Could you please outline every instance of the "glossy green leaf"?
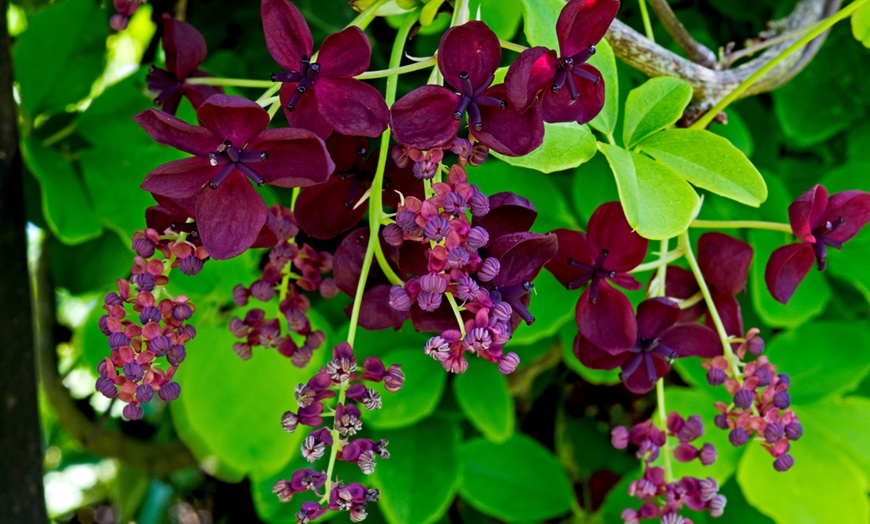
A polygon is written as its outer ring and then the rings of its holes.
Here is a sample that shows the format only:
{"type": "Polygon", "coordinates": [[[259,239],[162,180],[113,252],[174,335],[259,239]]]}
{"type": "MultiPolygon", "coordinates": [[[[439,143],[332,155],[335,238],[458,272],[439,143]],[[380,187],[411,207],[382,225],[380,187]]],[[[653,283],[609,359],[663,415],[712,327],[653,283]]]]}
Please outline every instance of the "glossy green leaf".
{"type": "Polygon", "coordinates": [[[457,424],[442,420],[432,419],[403,430],[378,432],[378,437],[389,440],[390,459],[386,461],[378,460],[378,466],[371,478],[372,482],[381,492],[381,498],[378,504],[390,524],[415,523],[425,524],[438,521],[448,510],[462,479],[462,463],[460,451],[460,432],[457,424]]]}
{"type": "Polygon", "coordinates": [[[605,101],[601,112],[588,124],[606,135],[613,135],[616,128],[619,112],[619,86],[615,56],[612,48],[605,38],[596,45],[596,53],[586,62],[598,69],[605,84],[605,101]]]}
{"type": "Polygon", "coordinates": [[[522,19],[522,7],[519,1],[487,0],[472,0],[469,4],[469,9],[474,19],[479,11],[480,19],[488,25],[501,39],[511,41],[515,35],[522,19]]]}
{"type": "MultiPolygon", "coordinates": [[[[272,489],[276,482],[280,480],[289,480],[294,472],[298,470],[313,467],[301,455],[301,453],[296,453],[279,471],[266,475],[254,473],[250,476],[251,495],[257,515],[262,520],[271,524],[296,524],[297,521],[295,515],[299,510],[302,502],[318,499],[311,493],[304,493],[296,494],[290,502],[282,503],[272,489]]],[[[356,468],[355,464],[339,462],[339,470],[342,474],[342,479],[347,481],[344,476],[345,468],[356,468]]],[[[308,427],[302,430],[307,431],[308,427]]]]}
{"type": "Polygon", "coordinates": [[[106,36],[108,28],[106,17],[93,0],[65,0],[38,10],[29,21],[28,29],[18,38],[13,49],[15,76],[20,88],[21,103],[32,118],[42,113],[63,111],[67,105],[75,103],[87,97],[94,82],[103,71],[106,51],[106,36]]]}
{"type": "Polygon", "coordinates": [[[560,0],[521,0],[522,5],[523,25],[526,38],[531,46],[543,46],[551,49],[558,50],[558,42],[555,31],[556,22],[565,3],[560,0]]]}
{"type": "Polygon", "coordinates": [[[571,183],[571,203],[575,212],[583,222],[587,222],[592,213],[602,202],[619,200],[619,195],[616,183],[605,155],[597,155],[586,163],[573,171],[571,183]]]}
{"type": "MultiPolygon", "coordinates": [[[[232,350],[232,338],[227,332],[225,326],[198,326],[198,336],[189,343],[187,357],[175,376],[182,389],[179,399],[171,404],[174,410],[182,409],[192,433],[181,433],[181,438],[200,442],[192,445],[194,453],[206,449],[233,470],[248,474],[255,472],[259,475],[264,476],[281,469],[294,455],[300,453],[300,446],[307,432],[304,426],[291,435],[281,428],[281,415],[288,410],[296,411],[298,407],[293,399],[293,388],[298,384],[307,382],[312,370],[323,364],[328,357],[331,343],[329,335],[321,350],[315,352],[309,369],[296,368],[289,359],[272,350],[255,349],[253,357],[247,361],[240,360],[232,350]]],[[[312,318],[313,329],[323,327],[312,318]]],[[[202,461],[208,461],[207,456],[197,456],[202,461]]]]}
{"type": "Polygon", "coordinates": [[[725,126],[717,123],[712,124],[708,131],[724,138],[740,150],[746,157],[752,157],[754,150],[754,140],[749,128],[740,113],[731,108],[725,112],[728,122],[725,126]]]}
{"type": "Polygon", "coordinates": [[[465,468],[465,479],[460,489],[462,497],[478,509],[488,514],[510,521],[543,520],[563,515],[569,511],[574,497],[571,484],[560,464],[550,452],[538,442],[530,437],[518,433],[502,444],[496,444],[481,438],[470,440],[464,444],[462,451],[465,468]]]}
{"type": "Polygon", "coordinates": [[[584,163],[594,156],[596,152],[596,140],[587,125],[580,126],[573,122],[565,123],[545,124],[545,133],[542,145],[530,154],[520,157],[510,157],[491,152],[492,155],[511,165],[532,169],[545,173],[549,173],[574,168],[584,163]]]}
{"type": "Polygon", "coordinates": [[[96,293],[102,298],[105,293],[113,289],[117,279],[129,276],[134,254],[130,245],[126,245],[114,233],[106,232],[97,238],[74,246],[69,246],[56,241],[51,241],[46,245],[51,276],[54,285],[68,289],[73,294],[96,293]]]}
{"type": "Polygon", "coordinates": [[[626,147],[632,147],[645,138],[656,132],[672,125],[679,120],[692,97],[692,88],[684,81],[678,78],[663,76],[650,79],[640,86],[630,91],[625,106],[625,120],[623,130],[623,141],[626,147]]]}
{"type": "Polygon", "coordinates": [[[870,521],[870,506],[867,495],[867,481],[860,470],[846,454],[835,443],[819,433],[805,432],[802,438],[792,446],[790,453],[795,459],[795,466],[784,474],[773,469],[773,457],[757,443],[751,441],[740,463],[737,474],[737,479],[746,498],[754,507],[780,524],[816,524],[833,522],[849,524],[863,524],[870,521]]]}
{"type": "Polygon", "coordinates": [[[704,130],[673,129],[655,134],[645,139],[638,145],[641,150],[672,169],[679,175],[698,187],[751,206],[757,206],[767,199],[767,188],[762,176],[746,156],[726,139],[704,130]]]}
{"type": "Polygon", "coordinates": [[[456,399],[463,412],[471,422],[488,440],[498,443],[504,442],[514,433],[515,419],[515,408],[513,399],[510,393],[506,377],[499,372],[496,365],[488,365],[482,361],[473,363],[466,372],[455,377],[453,387],[456,399]]]}
{"type": "Polygon", "coordinates": [[[777,336],[769,343],[766,353],[780,372],[790,374],[792,385],[789,390],[794,403],[809,403],[827,396],[840,394],[856,389],[870,370],[870,336],[865,322],[851,322],[818,321],[802,325],[792,331],[777,336]]]}
{"type": "MultiPolygon", "coordinates": [[[[844,452],[854,464],[861,469],[866,479],[870,480],[870,413],[870,399],[863,397],[846,397],[848,398],[829,399],[809,405],[803,405],[796,408],[805,433],[809,432],[822,434],[833,443],[836,448],[844,452]]],[[[796,446],[802,444],[798,442],[796,446]]]]}
{"type": "Polygon", "coordinates": [[[751,230],[747,232],[749,242],[754,247],[755,253],[752,262],[749,280],[749,286],[754,309],[767,325],[774,327],[794,328],[814,318],[822,313],[831,297],[831,291],[821,272],[811,269],[786,306],[772,299],[767,288],[764,277],[765,266],[772,252],[779,247],[794,241],[793,236],[773,231],[751,230]]]}
{"type": "Polygon", "coordinates": [[[851,16],[851,27],[854,38],[860,42],[866,47],[870,48],[870,5],[864,5],[855,11],[851,16]]]}
{"type": "Polygon", "coordinates": [[[383,408],[365,414],[365,422],[378,429],[393,429],[407,427],[431,415],[435,410],[444,391],[447,375],[440,363],[423,353],[422,348],[404,348],[391,351],[380,357],[386,366],[396,363],[401,365],[406,378],[403,386],[398,393],[385,392],[382,383],[371,386],[382,395],[383,408]]]}
{"type": "MultiPolygon", "coordinates": [[[[561,326],[571,321],[574,317],[573,307],[565,307],[577,299],[577,292],[568,290],[548,271],[544,270],[540,272],[534,281],[534,288],[529,309],[535,320],[534,324],[530,326],[521,324],[513,334],[511,341],[511,345],[528,345],[555,334],[561,326]]],[[[523,353],[518,354],[523,358],[523,353]]]]}
{"type": "Polygon", "coordinates": [[[608,425],[596,420],[592,417],[576,418],[569,415],[557,417],[556,442],[556,448],[563,464],[576,475],[575,480],[585,480],[596,471],[607,470],[617,474],[627,473],[637,467],[638,462],[636,458],[625,450],[615,449],[612,444],[608,425]]]}
{"type": "Polygon", "coordinates": [[[43,214],[52,232],[64,243],[75,245],[100,236],[102,229],[102,225],[94,210],[91,202],[83,187],[81,178],[72,167],[70,160],[54,149],[43,146],[39,143],[25,139],[21,143],[23,156],[28,168],[40,182],[43,214]]]}
{"type": "Polygon", "coordinates": [[[599,143],[599,147],[607,158],[616,180],[622,204],[629,224],[641,235],[650,239],[672,238],[685,231],[697,212],[700,200],[694,189],[668,167],[645,156],[635,153],[630,153],[616,146],[599,143]]]}

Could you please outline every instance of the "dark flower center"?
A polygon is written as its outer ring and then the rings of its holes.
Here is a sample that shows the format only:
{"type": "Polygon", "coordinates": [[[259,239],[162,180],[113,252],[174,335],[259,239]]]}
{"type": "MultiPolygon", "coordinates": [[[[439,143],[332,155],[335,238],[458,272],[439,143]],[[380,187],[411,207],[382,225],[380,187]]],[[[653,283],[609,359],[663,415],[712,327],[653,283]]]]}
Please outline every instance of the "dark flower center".
{"type": "Polygon", "coordinates": [[[222,182],[226,179],[233,169],[237,169],[253,182],[259,186],[264,185],[265,180],[256,173],[248,164],[267,160],[268,156],[267,152],[248,152],[235,147],[229,140],[225,140],[222,144],[218,146],[215,152],[208,153],[209,161],[212,166],[222,165],[222,167],[216,176],[209,182],[209,186],[214,189],[222,182]]]}
{"type": "Polygon", "coordinates": [[[470,78],[467,72],[460,72],[459,76],[462,82],[460,94],[460,101],[457,108],[452,115],[455,120],[460,120],[463,114],[468,113],[468,121],[470,126],[476,131],[482,130],[483,125],[481,116],[479,106],[492,107],[497,107],[503,110],[507,108],[507,102],[491,96],[483,96],[482,94],[492,83],[495,75],[492,74],[480,85],[475,88],[471,83],[470,78]]]}
{"type": "Polygon", "coordinates": [[[577,66],[586,62],[591,56],[595,54],[596,50],[595,45],[591,45],[573,56],[559,58],[558,67],[551,90],[552,92],[557,93],[566,85],[570,95],[572,104],[580,96],[574,81],[574,77],[596,84],[600,83],[601,77],[593,74],[586,70],[577,66]]]}
{"type": "Polygon", "coordinates": [[[845,220],[842,216],[833,221],[826,221],[824,225],[811,231],[816,240],[813,247],[816,258],[819,271],[826,270],[826,263],[827,253],[826,246],[830,246],[839,250],[844,246],[842,242],[833,240],[828,236],[844,224],[845,220]]]}
{"type": "Polygon", "coordinates": [[[604,268],[604,263],[609,253],[607,249],[602,249],[592,265],[570,258],[568,259],[568,263],[573,266],[583,270],[584,272],[580,277],[567,283],[566,288],[570,290],[577,289],[586,283],[591,282],[589,290],[590,292],[589,296],[592,303],[597,302],[598,289],[602,280],[606,278],[615,278],[618,272],[604,268]]]}
{"type": "Polygon", "coordinates": [[[365,156],[368,150],[364,147],[360,147],[357,152],[357,156],[354,164],[345,171],[337,174],[338,180],[350,180],[351,184],[349,189],[348,196],[344,204],[345,209],[351,209],[357,201],[361,191],[365,190],[366,184],[370,185],[374,178],[375,173],[365,169],[365,156]]]}
{"type": "Polygon", "coordinates": [[[527,325],[532,325],[536,319],[530,313],[527,307],[519,301],[520,299],[529,293],[535,287],[528,279],[522,282],[514,285],[498,286],[490,291],[490,297],[494,305],[504,302],[510,305],[514,312],[518,313],[527,325]]]}
{"type": "Polygon", "coordinates": [[[181,91],[183,85],[183,81],[179,80],[175,75],[165,70],[156,67],[151,65],[146,76],[146,82],[149,90],[159,92],[158,96],[155,98],[154,103],[159,106],[163,104],[181,91]]]}
{"type": "Polygon", "coordinates": [[[661,344],[658,338],[646,339],[648,338],[639,337],[634,346],[628,351],[633,354],[629,361],[624,365],[619,377],[623,380],[635,372],[643,364],[650,383],[655,383],[658,379],[653,358],[654,353],[666,359],[670,365],[678,355],[675,351],[661,344]]]}
{"type": "Polygon", "coordinates": [[[285,107],[289,111],[293,113],[300,99],[314,84],[319,74],[320,66],[317,62],[311,64],[309,56],[302,56],[300,71],[291,71],[287,73],[279,73],[270,75],[272,81],[285,83],[288,82],[299,82],[285,107]]]}

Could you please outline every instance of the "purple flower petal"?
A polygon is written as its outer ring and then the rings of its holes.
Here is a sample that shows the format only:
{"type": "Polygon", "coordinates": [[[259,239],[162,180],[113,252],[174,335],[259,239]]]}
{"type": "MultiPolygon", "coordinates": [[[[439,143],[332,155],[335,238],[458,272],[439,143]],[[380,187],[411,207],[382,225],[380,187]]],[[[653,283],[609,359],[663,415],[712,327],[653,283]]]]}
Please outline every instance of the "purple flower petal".
{"type": "MultiPolygon", "coordinates": [[[[494,151],[509,156],[523,156],[537,149],[542,144],[544,133],[543,120],[537,106],[532,106],[522,113],[508,105],[506,109],[490,106],[479,106],[482,124],[482,130],[471,130],[471,134],[482,143],[494,151]]],[[[499,84],[484,91],[483,96],[493,97],[500,100],[506,100],[507,96],[504,84],[499,84]]]]}
{"type": "Polygon", "coordinates": [[[387,128],[389,117],[389,111],[383,98],[377,89],[359,80],[348,78],[319,78],[313,92],[319,111],[325,121],[338,132],[347,135],[358,135],[372,137],[378,137],[387,128]]]}
{"type": "Polygon", "coordinates": [[[283,83],[279,92],[279,97],[283,107],[283,111],[291,127],[310,130],[321,138],[325,139],[332,133],[333,129],[331,125],[327,122],[321,114],[315,99],[315,92],[320,82],[318,79],[318,84],[310,89],[307,93],[300,98],[293,112],[287,110],[286,106],[292,95],[295,91],[298,84],[287,82],[283,83]]]}
{"type": "Polygon", "coordinates": [[[723,354],[722,344],[718,336],[711,328],[698,324],[682,324],[671,328],[659,336],[659,344],[676,352],[679,357],[696,356],[704,358],[712,358],[723,354]]]}
{"type": "Polygon", "coordinates": [[[464,72],[468,74],[472,87],[477,88],[486,82],[498,67],[501,57],[501,49],[498,37],[485,23],[478,21],[471,21],[459,26],[453,27],[446,31],[441,40],[438,51],[438,63],[445,82],[458,90],[463,86],[459,75],[464,72]]]}
{"type": "MultiPolygon", "coordinates": [[[[348,198],[355,182],[349,179],[341,180],[337,177],[333,177],[325,183],[303,189],[299,194],[294,207],[294,214],[300,228],[310,236],[321,239],[328,239],[333,238],[357,225],[366,214],[367,206],[361,205],[355,208],[346,206],[348,198]]],[[[353,201],[351,206],[357,202],[353,201]]]]}
{"type": "Polygon", "coordinates": [[[622,366],[631,358],[630,354],[622,352],[614,355],[590,342],[578,333],[575,337],[572,350],[574,355],[578,360],[582,364],[588,368],[599,370],[611,370],[622,366]]]}
{"type": "Polygon", "coordinates": [[[507,97],[510,103],[516,110],[523,112],[536,102],[536,98],[541,91],[549,88],[553,81],[558,67],[557,57],[555,51],[539,46],[524,50],[512,63],[505,77],[505,81],[507,97]]]}
{"type": "Polygon", "coordinates": [[[546,264],[546,269],[552,273],[559,282],[566,284],[586,273],[583,269],[569,263],[571,259],[591,265],[593,261],[588,251],[585,233],[566,229],[557,229],[552,232],[558,237],[558,251],[551,261],[546,264]]]}
{"type": "Polygon", "coordinates": [[[158,167],[148,174],[141,185],[142,189],[157,195],[173,198],[181,198],[195,196],[204,185],[210,181],[217,173],[219,168],[210,165],[209,161],[203,158],[193,157],[169,162],[158,167]]]}
{"type": "Polygon", "coordinates": [[[261,13],[267,48],[274,59],[281,67],[288,71],[299,70],[302,56],[311,56],[313,51],[313,43],[310,30],[304,18],[296,6],[286,0],[263,0],[261,4],[261,13]]]}
{"type": "MultiPolygon", "coordinates": [[[[683,268],[674,266],[667,267],[665,292],[668,297],[680,299],[686,299],[692,296],[700,290],[697,282],[692,272],[683,268]]],[[[706,305],[702,300],[689,308],[682,309],[682,313],[680,318],[680,322],[694,322],[701,318],[706,310],[706,305]]]]}
{"type": "Polygon", "coordinates": [[[592,343],[599,346],[612,354],[617,354],[630,348],[635,344],[637,337],[637,325],[632,305],[626,296],[605,282],[600,282],[596,303],[592,303],[589,297],[589,288],[584,292],[578,301],[575,312],[575,317],[579,332],[592,343]]]}
{"type": "Polygon", "coordinates": [[[494,286],[506,286],[533,280],[547,262],[555,256],[558,248],[558,238],[553,234],[542,235],[535,233],[515,233],[498,238],[489,249],[489,255],[497,258],[500,262],[500,270],[498,275],[493,281],[494,286]]]}
{"type": "Polygon", "coordinates": [[[870,220],[870,193],[854,190],[837,193],[830,196],[824,217],[824,221],[836,221],[841,217],[845,220],[838,228],[830,233],[827,238],[839,242],[844,242],[855,236],[870,220]]]}
{"type": "Polygon", "coordinates": [[[655,386],[655,382],[650,380],[650,371],[647,367],[647,362],[651,362],[653,366],[653,373],[656,379],[663,377],[670,371],[670,366],[664,358],[655,354],[650,354],[649,360],[645,360],[627,376],[622,376],[623,382],[627,389],[633,393],[640,394],[645,394],[652,390],[655,386]]]}
{"type": "Polygon", "coordinates": [[[701,235],[698,241],[698,262],[705,279],[710,286],[720,293],[734,296],[745,288],[754,248],[749,244],[722,233],[711,232],[701,235]]]}
{"type": "Polygon", "coordinates": [[[367,330],[398,329],[409,317],[409,312],[405,311],[398,311],[389,306],[389,301],[390,285],[378,285],[365,292],[362,301],[362,305],[360,310],[359,325],[367,330]]]}
{"type": "Polygon", "coordinates": [[[450,329],[458,329],[458,324],[456,318],[447,300],[442,300],[441,305],[434,311],[430,312],[424,311],[418,307],[413,307],[410,311],[410,315],[413,327],[418,331],[434,333],[441,333],[450,329]]]}
{"type": "Polygon", "coordinates": [[[788,209],[789,219],[794,234],[800,239],[806,242],[815,242],[816,240],[813,235],[812,231],[822,224],[822,219],[828,204],[828,195],[825,187],[818,184],[805,192],[792,202],[788,209]]]}
{"type": "Polygon", "coordinates": [[[317,62],[321,66],[320,77],[339,78],[351,78],[364,72],[369,68],[371,55],[371,44],[363,31],[355,26],[351,26],[338,33],[328,35],[320,46],[317,62]]]}
{"type": "Polygon", "coordinates": [[[647,254],[648,240],[634,232],[626,219],[620,202],[606,202],[598,207],[591,216],[588,224],[587,241],[590,254],[596,254],[604,250],[608,251],[606,265],[608,269],[620,272],[628,271],[639,265],[647,254]]]}
{"type": "Polygon", "coordinates": [[[191,25],[174,19],[168,14],[163,13],[163,44],[167,70],[175,75],[178,80],[182,81],[190,76],[205,59],[207,55],[206,43],[202,35],[191,25]]]}
{"type": "Polygon", "coordinates": [[[132,117],[153,139],[159,143],[170,146],[185,152],[203,157],[214,151],[224,140],[208,129],[189,124],[165,112],[153,109],[149,109],[132,117]]]}
{"type": "Polygon", "coordinates": [[[200,125],[212,131],[223,140],[229,140],[236,148],[243,148],[254,137],[268,127],[270,120],[268,113],[261,107],[253,101],[241,97],[218,94],[211,97],[202,104],[197,110],[197,117],[200,125]]]}
{"type": "Polygon", "coordinates": [[[671,300],[663,297],[658,297],[645,300],[638,305],[637,314],[637,335],[641,338],[651,340],[656,338],[662,333],[676,324],[680,317],[681,312],[679,306],[671,300]]]}
{"type": "Polygon", "coordinates": [[[304,187],[325,182],[335,167],[327,152],[324,142],[311,132],[303,129],[280,128],[265,130],[252,140],[246,150],[253,152],[267,152],[268,158],[264,161],[250,164],[250,167],[270,184],[281,187],[304,187]]]}
{"type": "Polygon", "coordinates": [[[790,244],[776,249],[771,255],[765,269],[765,280],[769,291],[774,298],[785,305],[791,298],[800,282],[804,279],[812,267],[815,260],[815,256],[812,244],[803,243],[799,244],[790,244]]]}
{"type": "MultiPolygon", "coordinates": [[[[333,257],[333,274],[337,287],[342,291],[350,296],[354,296],[359,279],[361,267],[364,259],[369,236],[369,231],[367,227],[361,227],[351,232],[342,240],[333,257]]],[[[373,273],[378,269],[373,267],[373,273]]]]}
{"type": "Polygon", "coordinates": [[[524,232],[529,230],[537,217],[537,210],[531,201],[519,195],[509,192],[500,192],[489,197],[490,210],[486,215],[479,217],[474,217],[472,225],[482,227],[489,233],[490,243],[501,236],[516,232],[524,232]]]}
{"type": "MultiPolygon", "coordinates": [[[[740,338],[743,334],[743,328],[741,311],[739,303],[735,296],[731,295],[713,292],[713,301],[725,329],[726,334],[740,338]]],[[[707,324],[712,326],[712,320],[708,318],[707,324]]]]}
{"type": "Polygon", "coordinates": [[[604,36],[617,14],[620,4],[619,0],[571,0],[566,4],[559,16],[556,26],[561,56],[572,56],[592,45],[597,44],[604,36]]]}
{"type": "Polygon", "coordinates": [[[544,91],[541,100],[541,112],[543,120],[548,123],[577,121],[580,125],[590,121],[603,109],[605,94],[605,84],[600,72],[594,67],[588,64],[574,65],[575,69],[581,69],[599,78],[598,83],[576,77],[572,80],[579,96],[572,101],[570,90],[565,86],[559,91],[554,93],[549,88],[544,91]]]}
{"type": "Polygon", "coordinates": [[[216,188],[205,187],[198,198],[196,211],[197,227],[203,244],[213,259],[227,259],[237,256],[249,248],[253,244],[266,220],[267,210],[264,201],[248,180],[240,172],[233,172],[216,188]]]}
{"type": "Polygon", "coordinates": [[[442,145],[455,137],[461,122],[453,117],[453,113],[458,107],[460,97],[448,88],[441,86],[427,85],[415,89],[394,103],[390,109],[390,125],[394,138],[401,144],[419,149],[427,150],[442,145]]]}
{"type": "MultiPolygon", "coordinates": [[[[213,95],[223,93],[223,91],[220,87],[204,85],[183,83],[182,88],[182,93],[187,97],[194,109],[199,108],[204,102],[206,100],[213,95]]],[[[194,74],[193,77],[211,76],[209,75],[201,75],[194,74]]],[[[166,106],[168,102],[164,102],[163,109],[168,112],[166,106]]]]}

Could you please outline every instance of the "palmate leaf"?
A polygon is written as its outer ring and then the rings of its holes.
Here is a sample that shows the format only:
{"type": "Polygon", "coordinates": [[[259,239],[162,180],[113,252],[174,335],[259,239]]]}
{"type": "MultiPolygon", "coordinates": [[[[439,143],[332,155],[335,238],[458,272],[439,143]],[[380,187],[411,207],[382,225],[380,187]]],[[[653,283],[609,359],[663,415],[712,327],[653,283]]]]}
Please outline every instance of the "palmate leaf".
{"type": "Polygon", "coordinates": [[[637,88],[630,91],[625,105],[625,121],[623,131],[623,142],[627,148],[632,147],[645,138],[676,123],[682,115],[692,96],[692,88],[687,83],[680,79],[672,77],[658,77],[649,80],[637,88]]]}

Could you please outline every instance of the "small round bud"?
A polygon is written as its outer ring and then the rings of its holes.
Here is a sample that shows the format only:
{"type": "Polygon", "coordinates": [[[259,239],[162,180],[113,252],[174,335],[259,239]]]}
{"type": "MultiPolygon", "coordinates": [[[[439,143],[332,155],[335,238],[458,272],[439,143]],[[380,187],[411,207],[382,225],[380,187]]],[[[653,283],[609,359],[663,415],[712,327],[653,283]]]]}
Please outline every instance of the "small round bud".
{"type": "Polygon", "coordinates": [[[478,217],[486,215],[490,209],[490,205],[488,197],[484,194],[480,192],[476,192],[470,199],[469,202],[472,215],[478,217]]]}
{"type": "Polygon", "coordinates": [[[709,443],[705,443],[702,447],[699,457],[701,462],[704,466],[708,466],[712,464],[716,461],[717,457],[717,452],[713,444],[709,443]]]}
{"type": "Polygon", "coordinates": [[[127,404],[123,409],[122,413],[124,417],[130,420],[137,420],[141,419],[144,415],[144,411],[142,407],[136,404],[127,404]]]}
{"type": "Polygon", "coordinates": [[[396,223],[391,223],[385,226],[381,232],[383,238],[388,244],[394,247],[400,247],[404,241],[402,229],[396,223]]]}
{"type": "Polygon", "coordinates": [[[519,356],[512,352],[509,352],[502,357],[499,361],[498,370],[501,374],[507,375],[511,373],[516,369],[520,362],[519,356]]]}
{"type": "Polygon", "coordinates": [[[112,381],[106,377],[102,376],[97,379],[95,389],[106,397],[111,399],[116,397],[118,393],[117,389],[112,381]]]}
{"type": "Polygon", "coordinates": [[[467,246],[472,249],[479,249],[486,245],[489,241],[489,236],[487,231],[483,227],[475,226],[469,232],[467,238],[467,246]]]}
{"type": "Polygon", "coordinates": [[[796,422],[792,422],[785,426],[785,436],[790,440],[796,440],[800,439],[803,433],[802,427],[800,423],[796,422]]]}
{"type": "Polygon", "coordinates": [[[727,377],[725,371],[719,368],[714,367],[707,371],[706,377],[708,382],[711,386],[718,386],[722,385],[725,381],[727,377]]]}
{"type": "Polygon", "coordinates": [[[788,454],[784,454],[776,458],[774,462],[774,469],[780,472],[784,472],[790,469],[794,464],[794,457],[788,454]]]}
{"type": "Polygon", "coordinates": [[[478,270],[478,279],[484,282],[488,282],[497,277],[500,270],[500,264],[499,260],[493,257],[487,257],[481,264],[478,270]]]}
{"type": "Polygon", "coordinates": [[[764,430],[763,435],[765,439],[768,443],[773,443],[782,438],[785,434],[784,429],[782,424],[778,422],[771,422],[764,430]]]}
{"type": "Polygon", "coordinates": [[[444,278],[443,278],[436,273],[429,273],[420,278],[420,284],[423,291],[427,291],[432,293],[441,294],[445,292],[447,288],[447,283],[444,278]]]}
{"type": "Polygon", "coordinates": [[[737,427],[732,430],[729,434],[729,440],[733,446],[738,447],[744,445],[749,439],[749,435],[744,428],[737,427]]]}
{"type": "Polygon", "coordinates": [[[108,340],[108,344],[110,348],[116,350],[123,346],[128,346],[130,343],[130,339],[122,332],[116,332],[109,335],[108,340]]]}
{"type": "Polygon", "coordinates": [[[417,303],[420,308],[425,311],[430,312],[437,310],[441,304],[443,295],[441,293],[437,293],[426,291],[421,291],[417,297],[417,303]]]}
{"type": "Polygon", "coordinates": [[[624,449],[628,447],[629,441],[629,431],[623,426],[617,426],[611,430],[611,443],[614,448],[619,449],[624,449]]]}
{"type": "Polygon", "coordinates": [[[250,289],[251,295],[261,301],[266,302],[270,300],[274,297],[274,285],[264,280],[258,280],[252,284],[250,289]]]}
{"type": "Polygon", "coordinates": [[[723,429],[729,429],[728,423],[728,419],[727,415],[723,414],[719,414],[714,417],[714,423],[718,428],[723,429]]]}
{"type": "Polygon", "coordinates": [[[463,276],[459,278],[456,290],[456,296],[463,301],[469,301],[474,299],[477,295],[480,289],[478,284],[474,280],[474,279],[468,276],[463,276]]]}
{"type": "Polygon", "coordinates": [[[141,365],[134,361],[125,363],[123,367],[123,374],[126,379],[132,382],[140,382],[144,377],[145,370],[141,365]]]}
{"type": "Polygon", "coordinates": [[[747,341],[747,348],[749,352],[753,355],[758,356],[764,351],[765,347],[765,342],[761,337],[755,336],[747,341]]]}
{"type": "Polygon", "coordinates": [[[408,311],[412,307],[413,303],[410,297],[402,286],[396,285],[390,289],[389,304],[392,308],[398,311],[408,311]]]}
{"type": "Polygon", "coordinates": [[[790,395],[785,391],[778,391],[774,396],[772,402],[774,406],[780,409],[785,409],[789,407],[791,402],[790,395]]]}
{"type": "Polygon", "coordinates": [[[135,389],[136,399],[140,404],[144,404],[151,401],[154,395],[154,390],[150,384],[141,384],[135,389]]]}
{"type": "Polygon", "coordinates": [[[444,196],[443,201],[443,209],[448,213],[457,216],[466,212],[468,206],[464,197],[458,193],[452,192],[444,196]]]}
{"type": "Polygon", "coordinates": [[[298,417],[295,413],[291,411],[286,411],[282,416],[282,426],[286,432],[291,433],[295,431],[298,426],[299,421],[298,417]]]}
{"type": "Polygon", "coordinates": [[[161,399],[167,402],[177,399],[180,394],[180,385],[176,382],[169,382],[171,383],[164,384],[159,391],[158,394],[161,399]]]}
{"type": "Polygon", "coordinates": [[[184,321],[190,319],[193,313],[192,309],[189,304],[183,303],[179,303],[174,306],[172,310],[172,316],[175,320],[180,321],[184,321]]]}
{"type": "Polygon", "coordinates": [[[239,284],[234,287],[232,292],[234,304],[238,307],[242,307],[247,306],[250,293],[246,287],[240,284],[239,284]]]}
{"type": "Polygon", "coordinates": [[[142,237],[143,238],[137,238],[133,241],[132,246],[133,250],[140,256],[144,258],[149,258],[154,254],[155,248],[154,244],[150,240],[146,238],[142,237]]]}
{"type": "Polygon", "coordinates": [[[140,321],[143,325],[149,322],[160,322],[161,318],[162,318],[159,309],[153,306],[145,306],[140,313],[140,321]]]}
{"type": "Polygon", "coordinates": [[[453,268],[461,268],[465,266],[469,263],[470,256],[467,251],[460,247],[453,247],[448,251],[446,259],[447,266],[453,268]]]}
{"type": "Polygon", "coordinates": [[[739,408],[744,409],[748,409],[752,404],[754,400],[754,396],[753,392],[745,389],[740,389],[734,396],[734,405],[739,408]]]}
{"type": "Polygon", "coordinates": [[[179,264],[179,268],[183,274],[189,276],[193,276],[199,273],[202,269],[204,265],[203,260],[196,256],[191,255],[181,260],[179,264]]]}
{"type": "Polygon", "coordinates": [[[176,366],[183,362],[186,357],[186,350],[184,346],[179,344],[174,344],[170,349],[167,356],[167,359],[171,365],[176,366]]]}
{"type": "Polygon", "coordinates": [[[727,501],[726,497],[720,494],[716,494],[710,502],[709,507],[709,512],[712,517],[721,517],[724,513],[724,509],[726,505],[727,501]]]}

